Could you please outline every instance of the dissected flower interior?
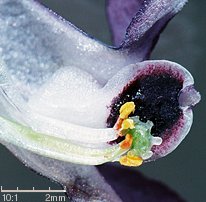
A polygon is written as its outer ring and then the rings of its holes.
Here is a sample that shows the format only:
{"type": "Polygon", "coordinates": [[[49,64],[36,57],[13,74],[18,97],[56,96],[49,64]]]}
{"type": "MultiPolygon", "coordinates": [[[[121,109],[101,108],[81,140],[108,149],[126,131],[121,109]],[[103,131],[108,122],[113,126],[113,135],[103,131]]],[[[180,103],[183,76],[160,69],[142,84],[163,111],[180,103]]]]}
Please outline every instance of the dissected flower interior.
{"type": "MultiPolygon", "coordinates": [[[[191,107],[199,101],[200,97],[193,87],[194,81],[189,72],[178,64],[167,61],[147,61],[141,62],[148,54],[160,28],[168,21],[170,17],[165,19],[158,27],[157,32],[150,31],[156,23],[151,21],[154,17],[148,16],[148,24],[143,27],[140,21],[134,21],[144,29],[138,34],[136,29],[127,29],[128,45],[126,42],[117,49],[105,46],[101,43],[90,38],[79,30],[64,21],[35,2],[24,0],[3,0],[0,4],[0,21],[2,40],[0,40],[0,58],[2,62],[0,66],[0,102],[2,106],[0,121],[0,136],[1,142],[11,144],[44,156],[59,160],[80,164],[97,165],[113,161],[120,161],[121,164],[129,166],[138,166],[145,160],[164,156],[173,150],[182,140],[189,131],[192,123],[192,114],[191,107]],[[151,33],[148,48],[141,45],[149,41],[142,37],[142,31],[148,34],[151,33]],[[134,30],[138,38],[134,39],[138,51],[129,46],[133,40],[134,30]],[[132,50],[141,54],[136,55],[132,54],[132,50]],[[147,54],[139,49],[147,50],[147,54]],[[136,43],[141,37],[140,44],[136,43]]],[[[160,19],[164,14],[162,7],[158,3],[156,9],[161,9],[161,13],[157,12],[156,20],[160,19]]],[[[178,11],[170,7],[167,11],[171,16],[178,11]]],[[[146,13],[154,7],[154,3],[144,8],[146,13]]],[[[172,6],[180,8],[184,5],[178,1],[172,6]]],[[[166,7],[171,3],[165,2],[162,6],[166,7]]],[[[141,13],[136,14],[141,18],[141,13]]]]}
{"type": "MultiPolygon", "coordinates": [[[[176,67],[176,64],[172,64],[165,61],[164,65],[159,66],[158,62],[151,61],[132,65],[126,67],[108,81],[106,85],[101,85],[88,74],[81,71],[74,67],[60,68],[30,96],[26,99],[21,95],[21,91],[18,87],[13,85],[13,82],[3,64],[1,71],[2,76],[1,95],[1,101],[9,113],[9,117],[3,115],[0,120],[2,130],[1,134],[1,138],[8,142],[47,157],[79,164],[96,165],[102,164],[107,162],[118,161],[123,165],[130,166],[138,166],[142,164],[144,160],[148,161],[157,153],[155,153],[161,146],[165,148],[165,139],[169,142],[180,142],[187,133],[191,123],[190,109],[188,112],[188,106],[180,108],[178,99],[182,89],[193,84],[192,76],[183,68],[176,67]],[[179,120],[182,121],[183,114],[187,114],[188,120],[186,126],[186,132],[182,132],[175,140],[171,139],[177,134],[173,127],[179,120]],[[109,128],[102,127],[106,120],[111,124],[109,128]],[[116,92],[120,92],[119,95],[115,98],[116,92]]],[[[170,150],[160,150],[168,153],[170,150]]],[[[196,104],[192,101],[189,105],[196,104]]]]}
{"type": "Polygon", "coordinates": [[[105,184],[93,166],[83,166],[74,164],[91,165],[98,165],[108,162],[119,161],[122,165],[131,166],[138,166],[147,161],[154,160],[166,155],[175,149],[188,133],[192,124],[192,106],[199,102],[201,96],[194,88],[194,82],[190,73],[180,65],[167,61],[146,61],[155,45],[161,32],[172,17],[182,9],[187,0],[148,0],[144,1],[120,0],[107,0],[108,17],[116,47],[109,47],[88,36],[69,22],[63,19],[34,0],[0,0],[0,106],[0,142],[15,154],[24,163],[40,173],[65,185],[70,192],[75,193],[75,201],[81,201],[87,195],[90,201],[121,201],[117,195],[105,184]],[[74,189],[73,185],[79,184],[78,188],[74,189]]]}

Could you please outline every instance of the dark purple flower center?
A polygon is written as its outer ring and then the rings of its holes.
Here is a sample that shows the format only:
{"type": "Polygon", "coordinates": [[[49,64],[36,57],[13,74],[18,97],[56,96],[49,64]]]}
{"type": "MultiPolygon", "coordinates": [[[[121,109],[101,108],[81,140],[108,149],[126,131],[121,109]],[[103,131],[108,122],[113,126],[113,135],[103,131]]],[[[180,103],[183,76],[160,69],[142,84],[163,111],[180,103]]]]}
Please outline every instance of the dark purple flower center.
{"type": "Polygon", "coordinates": [[[152,134],[155,136],[161,136],[164,131],[171,128],[178,120],[181,116],[182,112],[179,106],[178,97],[179,99],[179,93],[183,86],[183,81],[179,75],[174,75],[171,71],[157,70],[151,73],[141,74],[136,77],[133,81],[128,84],[118,96],[113,101],[111,105],[111,112],[107,120],[107,127],[113,127],[117,120],[119,115],[119,110],[122,105],[127,102],[132,101],[135,103],[136,107],[134,114],[140,116],[140,120],[144,122],[148,120],[152,121],[154,125],[152,129],[152,134]]]}

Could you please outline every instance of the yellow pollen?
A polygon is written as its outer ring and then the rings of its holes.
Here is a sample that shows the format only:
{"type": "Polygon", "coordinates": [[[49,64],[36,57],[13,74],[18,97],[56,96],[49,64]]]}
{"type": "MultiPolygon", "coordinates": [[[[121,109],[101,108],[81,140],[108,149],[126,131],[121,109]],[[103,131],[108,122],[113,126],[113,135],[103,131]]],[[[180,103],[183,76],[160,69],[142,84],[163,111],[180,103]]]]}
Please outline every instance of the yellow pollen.
{"type": "Polygon", "coordinates": [[[143,163],[143,159],[141,157],[137,156],[132,156],[128,155],[126,156],[122,156],[119,161],[121,165],[128,166],[139,166],[143,163]]]}
{"type": "Polygon", "coordinates": [[[134,121],[133,120],[128,118],[129,119],[125,119],[122,123],[121,128],[121,130],[131,129],[135,128],[134,123],[134,121]]]}
{"type": "Polygon", "coordinates": [[[129,149],[131,147],[133,139],[132,136],[133,135],[127,134],[124,141],[121,142],[120,147],[122,149],[129,149]]]}
{"type": "Polygon", "coordinates": [[[135,106],[134,102],[126,102],[126,103],[122,105],[119,111],[120,115],[121,120],[122,119],[124,119],[128,118],[128,117],[131,113],[135,111],[135,106]]]}

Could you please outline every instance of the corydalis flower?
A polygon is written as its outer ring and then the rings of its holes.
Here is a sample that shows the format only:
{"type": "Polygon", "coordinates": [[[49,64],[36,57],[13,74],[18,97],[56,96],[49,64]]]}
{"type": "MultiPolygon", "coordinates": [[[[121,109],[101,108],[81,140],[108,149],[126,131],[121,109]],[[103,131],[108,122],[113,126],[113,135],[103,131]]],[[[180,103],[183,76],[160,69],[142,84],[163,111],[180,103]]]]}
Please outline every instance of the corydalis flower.
{"type": "MultiPolygon", "coordinates": [[[[1,141],[23,161],[28,165],[48,176],[65,184],[71,183],[71,179],[67,181],[62,177],[68,167],[75,169],[75,173],[81,173],[83,168],[61,163],[62,167],[57,166],[55,159],[80,164],[96,165],[117,160],[126,154],[126,160],[123,164],[136,165],[137,156],[148,161],[164,156],[173,150],[178,145],[188,132],[192,123],[192,113],[191,108],[199,101],[200,97],[193,87],[193,79],[190,73],[180,65],[167,61],[142,61],[148,59],[151,51],[157,41],[159,34],[168,22],[184,5],[184,1],[108,1],[108,14],[115,44],[122,44],[116,48],[108,47],[90,38],[72,25],[41,6],[36,2],[25,0],[2,0],[0,4],[0,25],[1,39],[0,44],[1,50],[0,54],[2,62],[1,69],[1,101],[4,110],[0,119],[1,125],[1,141]],[[148,144],[146,152],[142,153],[141,145],[136,145],[135,137],[140,141],[142,137],[147,137],[148,144]],[[133,103],[134,109],[121,118],[122,113],[121,107],[125,108],[128,103],[133,103]],[[49,173],[45,167],[50,165],[56,168],[49,173]],[[162,139],[162,143],[157,141],[158,137],[162,139]],[[42,156],[37,156],[30,151],[42,156]],[[62,174],[58,175],[60,169],[62,174]],[[50,157],[50,160],[43,157],[50,157]],[[126,149],[125,145],[130,145],[126,149]]],[[[109,189],[100,187],[107,193],[109,189]]],[[[94,168],[90,168],[94,174],[94,168]]],[[[85,171],[86,177],[89,172],[85,171]]]]}

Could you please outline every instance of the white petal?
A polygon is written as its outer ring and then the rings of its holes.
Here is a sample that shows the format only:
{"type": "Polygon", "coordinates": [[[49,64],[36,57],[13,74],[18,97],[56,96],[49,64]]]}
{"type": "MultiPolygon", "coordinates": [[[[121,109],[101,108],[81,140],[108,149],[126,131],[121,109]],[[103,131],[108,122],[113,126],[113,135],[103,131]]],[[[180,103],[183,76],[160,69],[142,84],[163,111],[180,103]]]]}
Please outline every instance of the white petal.
{"type": "Polygon", "coordinates": [[[16,81],[29,86],[27,91],[32,91],[44,82],[55,71],[61,67],[66,66],[75,66],[94,75],[101,83],[104,83],[122,67],[126,64],[130,63],[128,56],[124,55],[120,52],[112,49],[90,38],[71,24],[40,5],[36,2],[32,0],[2,0],[0,3],[0,32],[1,36],[0,47],[0,56],[5,62],[10,72],[16,81]]]}

